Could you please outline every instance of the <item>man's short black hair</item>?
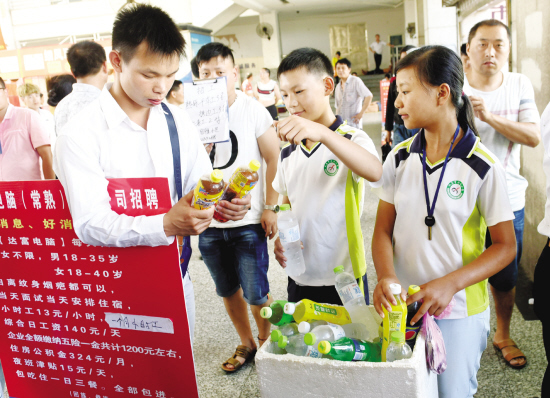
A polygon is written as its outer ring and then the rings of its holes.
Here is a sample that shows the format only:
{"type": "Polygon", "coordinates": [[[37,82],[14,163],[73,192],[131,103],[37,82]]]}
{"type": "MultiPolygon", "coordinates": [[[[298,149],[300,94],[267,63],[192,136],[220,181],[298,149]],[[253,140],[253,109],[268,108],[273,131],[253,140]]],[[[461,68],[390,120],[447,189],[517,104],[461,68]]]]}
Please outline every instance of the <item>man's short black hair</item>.
{"type": "Polygon", "coordinates": [[[210,61],[212,58],[216,58],[221,57],[224,59],[231,59],[234,66],[235,64],[234,57],[231,49],[225,45],[221,43],[217,42],[213,42],[206,44],[200,48],[195,58],[197,66],[200,67],[201,63],[210,61]]]}
{"type": "Polygon", "coordinates": [[[6,87],[4,80],[3,81],[2,77],[0,77],[0,82],[1,86],[0,89],[5,89],[6,87]]]}
{"type": "Polygon", "coordinates": [[[270,69],[263,67],[265,68],[262,68],[268,75],[270,78],[270,69]]]}
{"type": "Polygon", "coordinates": [[[91,41],[82,41],[71,46],[67,53],[67,60],[71,68],[71,71],[76,78],[79,78],[96,75],[101,69],[106,60],[106,56],[104,48],[98,43],[91,41]]]}
{"type": "Polygon", "coordinates": [[[350,61],[346,58],[342,58],[338,60],[335,65],[342,64],[346,65],[350,70],[351,68],[351,61],[350,61]]]}
{"type": "Polygon", "coordinates": [[[178,91],[181,89],[182,81],[178,80],[175,80],[171,88],[168,92],[166,96],[167,100],[168,99],[173,91],[178,91]]]}
{"type": "Polygon", "coordinates": [[[134,55],[137,48],[143,41],[147,42],[149,51],[162,56],[184,55],[185,41],[177,26],[167,13],[157,7],[146,4],[133,4],[119,11],[116,17],[113,25],[112,38],[112,46],[114,50],[118,51],[125,62],[129,62],[134,55]]]}
{"type": "Polygon", "coordinates": [[[191,67],[191,71],[193,76],[197,79],[198,79],[200,75],[197,62],[196,61],[196,57],[195,57],[190,61],[191,67]]]}
{"type": "Polygon", "coordinates": [[[341,56],[341,52],[339,50],[338,52],[337,50],[336,55],[341,56]]]}
{"type": "Polygon", "coordinates": [[[506,31],[509,42],[511,42],[511,32],[508,26],[502,22],[498,20],[494,19],[487,19],[489,20],[484,20],[474,25],[470,30],[468,37],[468,44],[470,44],[472,40],[475,36],[477,32],[477,30],[481,27],[487,26],[490,27],[503,27],[506,31]]]}
{"type": "Polygon", "coordinates": [[[281,74],[300,68],[306,68],[309,73],[312,73],[324,75],[333,76],[334,72],[331,61],[329,59],[325,54],[318,50],[313,48],[301,48],[293,51],[284,58],[280,64],[277,71],[278,80],[281,74]]]}
{"type": "Polygon", "coordinates": [[[463,43],[460,48],[461,55],[464,56],[468,56],[466,49],[467,45],[466,43],[463,43]]]}

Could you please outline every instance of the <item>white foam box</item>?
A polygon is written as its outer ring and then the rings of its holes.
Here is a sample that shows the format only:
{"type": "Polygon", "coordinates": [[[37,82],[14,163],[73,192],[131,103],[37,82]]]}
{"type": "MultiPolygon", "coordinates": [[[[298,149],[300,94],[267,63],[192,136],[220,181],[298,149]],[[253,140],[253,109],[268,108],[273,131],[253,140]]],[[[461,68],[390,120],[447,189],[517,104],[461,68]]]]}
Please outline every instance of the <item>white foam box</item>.
{"type": "MultiPolygon", "coordinates": [[[[261,393],[263,398],[299,398],[306,397],[311,398],[356,397],[397,398],[438,398],[437,375],[428,370],[426,363],[425,342],[421,335],[418,335],[411,359],[387,363],[357,362],[346,362],[329,359],[315,359],[307,357],[300,357],[289,354],[283,355],[270,354],[267,350],[268,344],[264,344],[257,353],[255,359],[261,393]]],[[[371,311],[375,312],[371,305],[371,311]]]]}

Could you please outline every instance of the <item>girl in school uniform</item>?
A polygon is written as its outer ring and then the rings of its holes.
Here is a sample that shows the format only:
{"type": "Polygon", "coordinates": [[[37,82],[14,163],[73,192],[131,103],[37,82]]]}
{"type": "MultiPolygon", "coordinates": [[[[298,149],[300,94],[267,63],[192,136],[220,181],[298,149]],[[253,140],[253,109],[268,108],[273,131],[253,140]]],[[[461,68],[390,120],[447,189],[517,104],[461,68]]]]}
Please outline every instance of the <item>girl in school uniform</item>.
{"type": "Polygon", "coordinates": [[[479,368],[481,355],[487,345],[490,318],[487,278],[502,269],[513,260],[516,250],[512,211],[508,200],[505,173],[498,161],[480,141],[475,127],[473,109],[467,96],[462,93],[464,75],[460,57],[444,46],[426,46],[411,53],[399,62],[396,73],[398,96],[395,103],[407,129],[422,128],[418,134],[394,148],[384,164],[382,180],[372,185],[380,198],[372,244],[372,252],[378,280],[373,299],[376,310],[383,317],[382,305],[390,310],[390,302],[395,303],[389,285],[396,282],[402,286],[402,297],[406,298],[406,288],[412,284],[419,285],[422,290],[407,299],[407,305],[422,299],[423,304],[412,322],[420,321],[424,313],[438,316],[455,296],[456,302],[449,317],[437,322],[444,337],[447,355],[447,370],[438,377],[439,397],[444,398],[473,397],[477,390],[476,374],[479,368]],[[485,233],[488,226],[494,245],[484,251],[485,233]]]}

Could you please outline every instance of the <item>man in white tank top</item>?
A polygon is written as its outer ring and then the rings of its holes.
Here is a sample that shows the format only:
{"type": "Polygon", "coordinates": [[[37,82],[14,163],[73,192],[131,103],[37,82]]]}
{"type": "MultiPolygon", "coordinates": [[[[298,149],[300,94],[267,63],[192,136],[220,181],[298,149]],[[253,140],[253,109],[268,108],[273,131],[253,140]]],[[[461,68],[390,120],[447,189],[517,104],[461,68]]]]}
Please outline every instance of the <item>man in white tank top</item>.
{"type": "Polygon", "coordinates": [[[278,116],[277,111],[275,104],[281,100],[281,96],[278,85],[275,81],[270,79],[270,70],[267,68],[262,68],[260,72],[260,81],[255,85],[254,90],[254,95],[259,101],[269,112],[274,120],[278,120],[278,116]]]}

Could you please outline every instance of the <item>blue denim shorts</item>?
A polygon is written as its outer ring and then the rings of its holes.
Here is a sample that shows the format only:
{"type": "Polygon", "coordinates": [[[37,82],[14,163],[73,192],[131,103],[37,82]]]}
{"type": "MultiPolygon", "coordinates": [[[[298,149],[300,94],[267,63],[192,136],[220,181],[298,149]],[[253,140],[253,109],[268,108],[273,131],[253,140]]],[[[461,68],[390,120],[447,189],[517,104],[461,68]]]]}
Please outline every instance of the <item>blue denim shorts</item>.
{"type": "MultiPolygon", "coordinates": [[[[513,221],[517,247],[517,251],[516,256],[512,262],[499,272],[489,278],[489,282],[493,288],[499,291],[504,292],[510,291],[512,289],[516,286],[518,277],[518,266],[520,262],[522,254],[524,223],[524,209],[514,212],[515,219],[513,221]]],[[[486,249],[491,245],[491,240],[489,232],[487,230],[486,239],[486,249]]]]}
{"type": "Polygon", "coordinates": [[[199,236],[199,249],[216,286],[216,292],[221,297],[230,297],[242,287],[245,301],[251,305],[262,305],[268,300],[269,286],[267,275],[269,264],[269,257],[267,243],[264,230],[260,223],[241,227],[231,228],[209,228],[199,236]]]}

